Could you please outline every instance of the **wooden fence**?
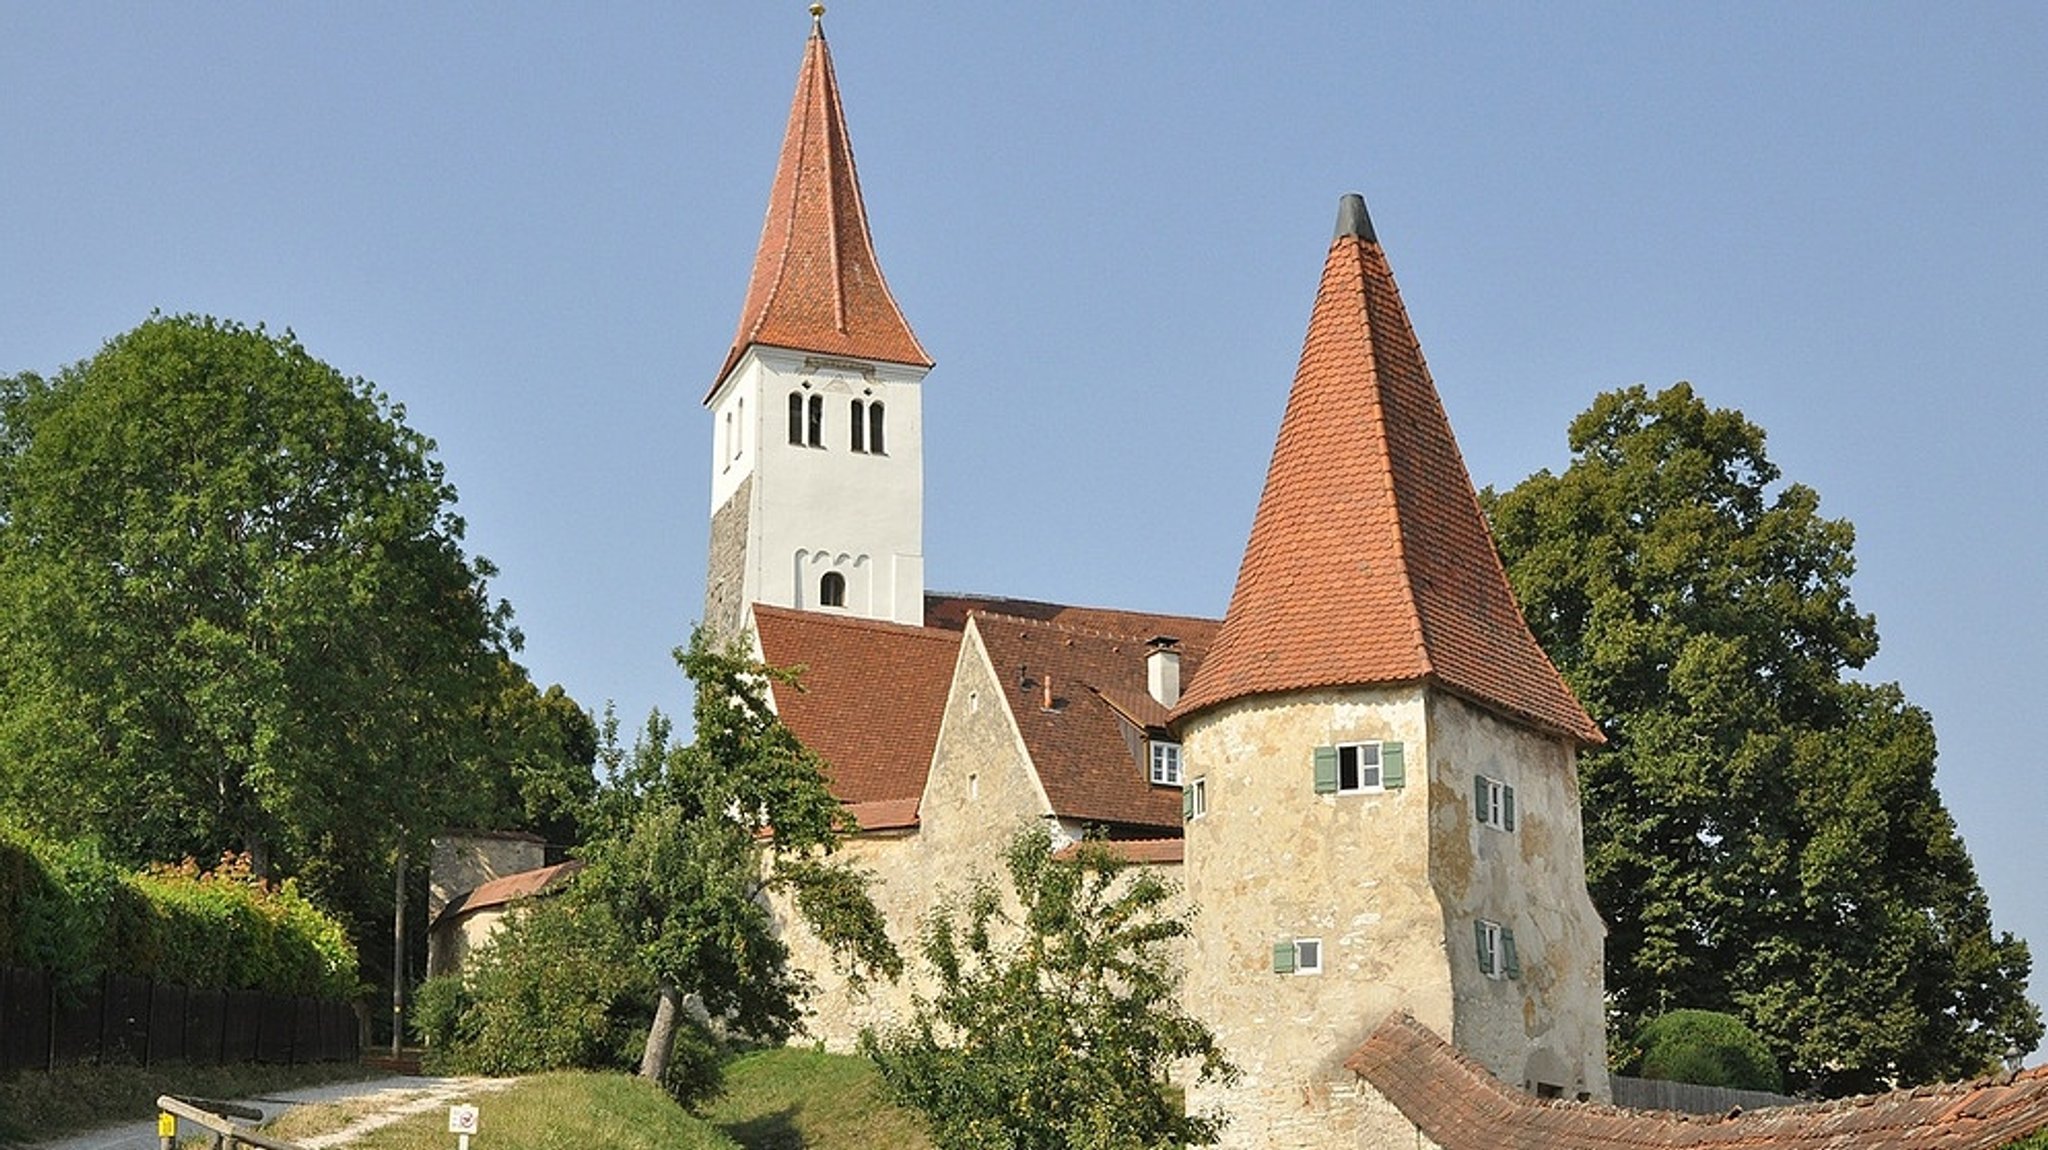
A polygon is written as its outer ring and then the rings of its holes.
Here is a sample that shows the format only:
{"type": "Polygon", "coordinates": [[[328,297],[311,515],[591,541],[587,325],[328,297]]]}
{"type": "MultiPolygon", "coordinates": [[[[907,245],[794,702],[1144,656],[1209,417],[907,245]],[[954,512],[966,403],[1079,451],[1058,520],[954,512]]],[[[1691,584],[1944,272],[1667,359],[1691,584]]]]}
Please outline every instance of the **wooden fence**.
{"type": "Polygon", "coordinates": [[[1766,1092],[1610,1075],[1610,1085],[1615,1105],[1636,1109],[1674,1111],[1685,1113],[1722,1115],[1738,1107],[1746,1111],[1801,1103],[1801,1099],[1766,1092]]]}
{"type": "Polygon", "coordinates": [[[273,995],[255,991],[198,990],[143,978],[110,974],[82,988],[59,988],[48,971],[0,967],[0,1072],[49,1069],[72,1062],[149,1064],[168,1061],[207,1064],[254,1062],[286,1064],[357,1059],[360,1050],[357,1017],[348,1003],[339,1000],[273,995]]]}

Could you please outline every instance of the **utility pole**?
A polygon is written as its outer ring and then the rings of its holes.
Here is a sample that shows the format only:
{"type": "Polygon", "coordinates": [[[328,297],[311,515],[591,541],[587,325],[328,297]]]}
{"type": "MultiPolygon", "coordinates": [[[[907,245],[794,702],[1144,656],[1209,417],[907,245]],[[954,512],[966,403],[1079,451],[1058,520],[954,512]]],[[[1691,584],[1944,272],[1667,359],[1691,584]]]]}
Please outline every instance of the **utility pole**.
{"type": "Polygon", "coordinates": [[[394,884],[394,912],[393,925],[394,947],[392,970],[392,1020],[393,1026],[390,1051],[392,1058],[397,1059],[402,1054],[404,1023],[406,930],[405,908],[407,855],[402,838],[396,856],[394,884]]]}

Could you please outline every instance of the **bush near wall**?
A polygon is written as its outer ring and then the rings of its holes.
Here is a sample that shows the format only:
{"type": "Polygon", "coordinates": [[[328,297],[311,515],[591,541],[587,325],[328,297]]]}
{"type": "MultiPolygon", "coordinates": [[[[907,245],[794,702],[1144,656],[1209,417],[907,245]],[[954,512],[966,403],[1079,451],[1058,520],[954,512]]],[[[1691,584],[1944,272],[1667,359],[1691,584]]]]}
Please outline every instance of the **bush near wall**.
{"type": "Polygon", "coordinates": [[[191,862],[130,873],[104,860],[90,844],[53,844],[0,824],[0,964],[53,971],[65,986],[83,987],[108,974],[142,977],[204,989],[259,990],[272,994],[344,998],[358,993],[357,958],[341,924],[300,895],[290,880],[275,885],[252,875],[246,857],[229,855],[215,869],[203,870],[191,862]]]}

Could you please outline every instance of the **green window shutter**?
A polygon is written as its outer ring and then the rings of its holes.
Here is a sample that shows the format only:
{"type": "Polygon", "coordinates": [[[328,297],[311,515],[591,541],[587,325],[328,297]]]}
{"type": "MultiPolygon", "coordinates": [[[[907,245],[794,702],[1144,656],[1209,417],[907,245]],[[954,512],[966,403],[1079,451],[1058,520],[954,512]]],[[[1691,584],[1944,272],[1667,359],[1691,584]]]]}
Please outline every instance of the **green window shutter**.
{"type": "Polygon", "coordinates": [[[1491,970],[1491,955],[1484,922],[1474,921],[1475,951],[1482,971],[1491,970]]]}
{"type": "Polygon", "coordinates": [[[1398,742],[1382,742],[1381,747],[1381,778],[1383,787],[1390,790],[1405,787],[1404,745],[1398,742]]]}
{"type": "Polygon", "coordinates": [[[1182,787],[1183,793],[1183,817],[1184,821],[1192,819],[1194,812],[1194,791],[1191,783],[1182,787]]]}
{"type": "Polygon", "coordinates": [[[1508,831],[1514,831],[1516,826],[1516,807],[1515,792],[1514,787],[1503,785],[1503,828],[1508,831]]]}
{"type": "Polygon", "coordinates": [[[1314,749],[1313,761],[1314,771],[1314,792],[1318,794],[1335,793],[1338,787],[1338,750],[1333,746],[1319,746],[1314,749]]]}
{"type": "Polygon", "coordinates": [[[1275,973],[1293,973],[1295,969],[1295,946],[1291,940],[1286,942],[1274,943],[1272,950],[1272,966],[1275,973]]]}
{"type": "Polygon", "coordinates": [[[1489,810],[1488,798],[1489,794],[1488,781],[1484,776],[1475,776],[1473,798],[1473,806],[1475,819],[1479,824],[1484,825],[1488,822],[1489,810]]]}
{"type": "Polygon", "coordinates": [[[1521,970],[1514,933],[1511,928],[1502,927],[1501,936],[1505,975],[1511,979],[1520,979],[1521,970]]]}

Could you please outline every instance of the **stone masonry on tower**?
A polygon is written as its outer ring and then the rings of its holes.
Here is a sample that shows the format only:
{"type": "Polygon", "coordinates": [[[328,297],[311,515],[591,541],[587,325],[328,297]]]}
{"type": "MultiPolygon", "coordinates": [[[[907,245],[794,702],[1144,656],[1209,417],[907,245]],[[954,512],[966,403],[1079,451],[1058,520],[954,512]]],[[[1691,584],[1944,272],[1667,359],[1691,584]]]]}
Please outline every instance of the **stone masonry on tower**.
{"type": "MultiPolygon", "coordinates": [[[[1601,924],[1585,891],[1575,757],[1602,737],[1534,640],[1517,608],[1380,244],[1359,198],[1345,198],[1235,591],[1223,620],[925,591],[922,542],[922,384],[932,364],[884,283],[862,201],[830,51],[813,21],[736,337],[704,402],[712,413],[711,540],[705,620],[773,664],[806,667],[802,688],[773,687],[779,715],[823,760],[859,831],[845,848],[878,878],[877,899],[905,953],[937,897],[995,869],[1005,827],[1044,821],[1061,849],[1087,834],[1179,878],[1198,911],[1185,992],[1246,1073],[1238,1086],[1191,1102],[1225,1109],[1228,1146],[1430,1145],[1359,1064],[1372,1042],[1448,1042],[1459,1059],[1532,1096],[1606,1097],[1601,924]]],[[[848,988],[801,925],[785,914],[793,957],[817,979],[812,1034],[844,1050],[863,1026],[902,1017],[912,985],[848,988]]]]}

